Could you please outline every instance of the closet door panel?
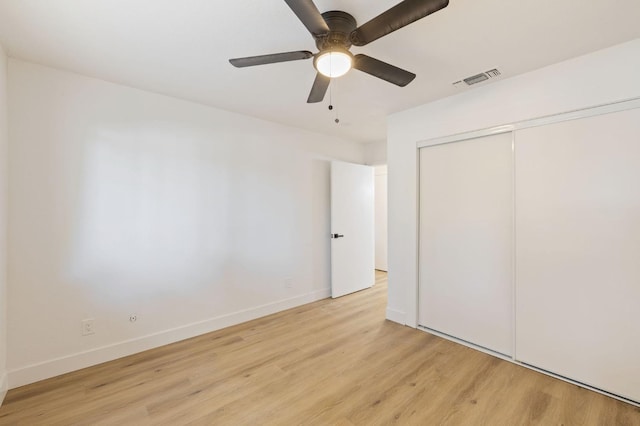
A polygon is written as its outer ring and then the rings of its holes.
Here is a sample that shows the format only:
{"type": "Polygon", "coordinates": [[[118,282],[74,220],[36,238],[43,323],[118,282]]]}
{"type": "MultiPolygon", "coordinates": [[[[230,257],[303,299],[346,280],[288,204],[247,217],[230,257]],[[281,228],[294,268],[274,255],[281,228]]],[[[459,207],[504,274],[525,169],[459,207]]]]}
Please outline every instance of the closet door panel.
{"type": "Polygon", "coordinates": [[[522,130],[516,133],[515,153],[516,189],[516,359],[555,373],[640,402],[640,110],[636,109],[522,130]]]}
{"type": "Polygon", "coordinates": [[[459,142],[422,148],[420,154],[419,324],[503,354],[512,354],[512,266],[513,238],[512,133],[506,133],[459,142]]]}

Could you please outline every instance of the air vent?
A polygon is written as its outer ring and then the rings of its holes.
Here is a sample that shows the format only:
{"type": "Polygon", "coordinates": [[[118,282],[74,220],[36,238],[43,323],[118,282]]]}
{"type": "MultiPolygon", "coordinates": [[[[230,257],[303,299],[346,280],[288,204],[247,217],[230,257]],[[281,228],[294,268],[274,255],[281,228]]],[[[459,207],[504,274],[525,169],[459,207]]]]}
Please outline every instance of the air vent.
{"type": "Polygon", "coordinates": [[[468,86],[483,82],[491,78],[497,77],[501,75],[501,72],[497,69],[493,69],[488,71],[474,75],[452,83],[454,86],[459,88],[464,87],[463,82],[468,86]]]}
{"type": "Polygon", "coordinates": [[[479,83],[485,81],[489,79],[488,75],[484,73],[481,73],[464,79],[463,80],[467,85],[471,85],[479,83]]]}

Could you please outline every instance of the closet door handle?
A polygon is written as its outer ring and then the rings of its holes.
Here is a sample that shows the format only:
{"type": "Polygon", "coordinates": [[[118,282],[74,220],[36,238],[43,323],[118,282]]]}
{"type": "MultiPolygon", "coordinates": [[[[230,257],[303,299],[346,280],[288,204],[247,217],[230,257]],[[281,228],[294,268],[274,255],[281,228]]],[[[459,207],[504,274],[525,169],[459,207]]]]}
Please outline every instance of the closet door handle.
{"type": "Polygon", "coordinates": [[[337,234],[332,234],[331,237],[332,239],[336,239],[344,237],[344,235],[340,234],[335,233],[337,234]]]}

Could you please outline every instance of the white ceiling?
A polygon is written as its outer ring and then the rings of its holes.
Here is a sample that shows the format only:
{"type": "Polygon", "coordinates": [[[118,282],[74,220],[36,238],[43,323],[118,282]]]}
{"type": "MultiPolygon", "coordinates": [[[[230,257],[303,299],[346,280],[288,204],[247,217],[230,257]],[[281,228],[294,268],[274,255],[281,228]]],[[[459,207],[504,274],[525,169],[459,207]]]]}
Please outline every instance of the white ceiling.
{"type": "MultiPolygon", "coordinates": [[[[221,1],[217,0],[0,0],[0,41],[10,56],[126,85],[173,96],[269,120],[362,142],[380,141],[386,139],[386,115],[467,90],[452,87],[454,81],[498,67],[505,78],[629,40],[640,37],[640,0],[451,0],[447,8],[364,47],[351,49],[355,53],[364,53],[416,73],[418,78],[403,89],[355,70],[331,83],[334,112],[327,111],[328,95],[322,104],[305,104],[315,75],[311,60],[236,69],[227,62],[229,58],[299,50],[317,51],[312,38],[283,0],[221,1]],[[336,111],[341,122],[334,124],[336,111]]],[[[362,24],[395,4],[397,0],[315,0],[319,10],[346,10],[362,24]]]]}

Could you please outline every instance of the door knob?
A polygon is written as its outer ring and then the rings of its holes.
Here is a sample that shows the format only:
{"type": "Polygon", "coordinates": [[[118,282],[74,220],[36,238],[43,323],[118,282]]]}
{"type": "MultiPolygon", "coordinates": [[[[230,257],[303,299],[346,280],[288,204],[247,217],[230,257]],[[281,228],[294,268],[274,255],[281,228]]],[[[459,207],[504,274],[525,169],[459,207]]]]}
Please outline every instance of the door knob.
{"type": "Polygon", "coordinates": [[[331,238],[335,239],[344,237],[344,235],[340,234],[335,233],[337,234],[333,234],[332,233],[331,238]]]}

